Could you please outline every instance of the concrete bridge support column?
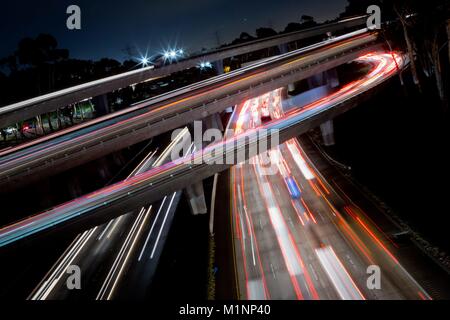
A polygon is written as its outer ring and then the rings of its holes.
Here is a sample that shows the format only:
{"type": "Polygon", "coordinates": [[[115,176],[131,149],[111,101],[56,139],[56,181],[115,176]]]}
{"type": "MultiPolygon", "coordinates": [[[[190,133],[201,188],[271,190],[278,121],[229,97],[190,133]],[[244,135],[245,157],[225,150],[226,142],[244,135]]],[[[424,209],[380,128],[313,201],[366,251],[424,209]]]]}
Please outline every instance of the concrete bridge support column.
{"type": "Polygon", "coordinates": [[[325,75],[326,81],[329,87],[330,88],[334,88],[338,87],[340,83],[339,80],[338,76],[337,71],[336,69],[331,69],[327,71],[326,70],[325,75]]]}
{"type": "Polygon", "coordinates": [[[218,60],[212,63],[212,64],[214,67],[217,73],[217,75],[220,75],[224,73],[224,71],[223,60],[218,60]]]}
{"type": "Polygon", "coordinates": [[[104,94],[93,98],[92,101],[94,105],[96,112],[96,116],[98,116],[105,115],[110,113],[110,108],[108,102],[107,96],[108,95],[104,94]]]}
{"type": "Polygon", "coordinates": [[[288,87],[288,94],[293,93],[295,90],[295,84],[293,83],[289,83],[287,89],[288,87]]]}
{"type": "Polygon", "coordinates": [[[323,141],[325,146],[331,146],[335,144],[334,133],[334,127],[333,120],[330,120],[320,125],[320,127],[322,134],[323,141]]]}
{"type": "MultiPolygon", "coordinates": [[[[220,75],[224,73],[224,69],[223,60],[218,60],[213,63],[213,65],[217,73],[217,75],[220,75]]],[[[234,108],[230,107],[225,110],[228,113],[232,113],[233,109],[234,108]]]]}
{"type": "Polygon", "coordinates": [[[211,129],[218,129],[222,134],[224,130],[221,118],[219,113],[215,113],[205,117],[201,120],[197,120],[189,124],[188,127],[191,135],[194,139],[193,141],[197,150],[205,147],[213,141],[203,141],[204,135],[206,130],[211,129]]]}
{"type": "Polygon", "coordinates": [[[309,89],[315,89],[315,88],[327,85],[326,73],[324,72],[316,74],[315,75],[308,78],[307,81],[309,89]]]}
{"type": "MultiPolygon", "coordinates": [[[[284,44],[278,45],[279,50],[280,54],[283,54],[288,52],[288,44],[286,43],[284,44]]],[[[295,84],[293,83],[288,85],[288,93],[290,92],[294,92],[295,90],[295,84]]]]}
{"type": "MultiPolygon", "coordinates": [[[[324,146],[331,146],[335,145],[334,128],[334,124],[332,119],[320,125],[324,146]]],[[[333,88],[339,87],[339,81],[337,72],[336,68],[323,72],[323,80],[329,89],[328,91],[331,92],[333,88]]]]}
{"type": "Polygon", "coordinates": [[[280,54],[283,54],[288,52],[288,47],[287,43],[282,44],[278,45],[279,50],[280,54]]]}
{"type": "Polygon", "coordinates": [[[222,123],[222,121],[219,113],[215,113],[203,119],[203,126],[205,130],[208,129],[217,129],[223,132],[224,130],[222,123]]]}
{"type": "Polygon", "coordinates": [[[205,214],[209,211],[207,209],[205,197],[203,185],[203,181],[200,181],[188,187],[184,190],[189,202],[190,206],[191,212],[194,215],[205,214]]]}
{"type": "MultiPolygon", "coordinates": [[[[194,215],[203,214],[207,214],[208,210],[205,197],[203,185],[203,180],[190,186],[185,189],[185,195],[186,195],[190,205],[191,213],[194,215]]],[[[199,124],[195,124],[194,129],[194,135],[204,135],[205,130],[212,129],[216,129],[223,133],[224,129],[222,123],[219,113],[215,113],[207,117],[202,120],[201,130],[196,126],[199,124]]],[[[210,143],[207,141],[194,141],[197,149],[206,147],[210,143]]],[[[200,140],[198,136],[196,140],[200,140]]]]}

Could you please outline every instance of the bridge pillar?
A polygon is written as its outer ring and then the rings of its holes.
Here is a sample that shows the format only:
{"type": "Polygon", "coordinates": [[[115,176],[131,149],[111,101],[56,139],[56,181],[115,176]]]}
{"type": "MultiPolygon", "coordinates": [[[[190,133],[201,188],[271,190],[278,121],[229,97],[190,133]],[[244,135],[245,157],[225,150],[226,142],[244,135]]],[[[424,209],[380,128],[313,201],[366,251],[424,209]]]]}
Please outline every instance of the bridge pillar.
{"type": "Polygon", "coordinates": [[[187,197],[190,205],[191,213],[194,215],[205,214],[208,212],[206,204],[206,202],[203,185],[203,181],[200,181],[188,187],[184,190],[187,197]]]}
{"type": "MultiPolygon", "coordinates": [[[[205,214],[208,212],[208,208],[207,208],[203,185],[203,180],[190,186],[185,189],[185,194],[189,202],[192,215],[205,214]]],[[[223,133],[224,129],[219,113],[215,113],[203,119],[201,123],[201,128],[198,127],[198,122],[194,123],[194,138],[196,135],[200,135],[203,137],[204,132],[209,129],[216,129],[223,133]]],[[[197,151],[198,150],[205,147],[210,143],[207,141],[203,141],[197,138],[194,140],[197,151]]]]}
{"type": "Polygon", "coordinates": [[[219,113],[214,113],[200,120],[190,123],[188,127],[191,134],[193,133],[195,147],[197,151],[207,146],[207,145],[213,141],[203,141],[204,135],[206,130],[211,129],[216,129],[222,133],[223,133],[224,129],[223,127],[221,118],[219,113]]]}
{"type": "Polygon", "coordinates": [[[329,88],[334,88],[338,87],[340,83],[339,81],[338,74],[336,69],[331,69],[327,71],[326,70],[325,75],[326,81],[328,85],[329,88]]]}
{"type": "MultiPolygon", "coordinates": [[[[224,74],[224,69],[223,60],[218,60],[212,63],[218,75],[224,74]]],[[[232,113],[233,111],[233,107],[228,107],[225,111],[228,113],[232,113]]]]}
{"type": "MultiPolygon", "coordinates": [[[[334,125],[333,120],[329,120],[322,124],[320,126],[323,142],[325,146],[331,146],[335,145],[334,129],[334,125]]],[[[336,69],[326,70],[322,75],[322,83],[326,85],[329,93],[335,88],[339,86],[339,81],[337,71],[336,69]]]]}
{"type": "MultiPolygon", "coordinates": [[[[287,100],[283,102],[283,109],[286,111],[295,108],[301,108],[332,93],[333,89],[339,86],[339,81],[338,74],[336,69],[332,69],[315,75],[306,80],[309,88],[310,89],[297,95],[292,96],[287,100]]],[[[335,145],[333,120],[330,120],[320,125],[324,143],[327,146],[335,145]]],[[[295,90],[294,84],[288,86],[288,93],[295,90]]]]}
{"type": "Polygon", "coordinates": [[[290,83],[289,85],[288,83],[288,94],[289,94],[294,92],[296,88],[294,83],[290,83]]]}
{"type": "MultiPolygon", "coordinates": [[[[282,44],[278,45],[278,47],[280,54],[283,54],[288,52],[288,47],[287,43],[282,44]]],[[[288,93],[290,92],[294,92],[295,90],[295,84],[293,83],[289,84],[288,85],[288,93]]]]}
{"type": "Polygon", "coordinates": [[[203,123],[204,129],[217,129],[223,132],[224,130],[221,118],[219,113],[215,113],[203,119],[203,123]]]}
{"type": "Polygon", "coordinates": [[[334,127],[333,120],[329,120],[322,124],[320,126],[321,131],[324,145],[327,146],[331,146],[335,144],[334,133],[334,127]]]}
{"type": "Polygon", "coordinates": [[[307,81],[309,89],[313,89],[327,85],[326,77],[326,73],[324,72],[322,72],[314,75],[308,78],[307,81]]]}
{"type": "Polygon", "coordinates": [[[217,75],[220,75],[224,73],[224,69],[223,60],[216,60],[218,61],[214,61],[212,64],[214,67],[217,73],[217,75]]]}
{"type": "Polygon", "coordinates": [[[94,97],[92,100],[96,111],[96,116],[100,116],[105,115],[110,113],[110,108],[108,103],[107,96],[106,94],[102,94],[102,95],[94,97]]]}
{"type": "Polygon", "coordinates": [[[287,43],[282,44],[278,45],[278,47],[280,54],[283,54],[288,52],[288,47],[287,43]]]}

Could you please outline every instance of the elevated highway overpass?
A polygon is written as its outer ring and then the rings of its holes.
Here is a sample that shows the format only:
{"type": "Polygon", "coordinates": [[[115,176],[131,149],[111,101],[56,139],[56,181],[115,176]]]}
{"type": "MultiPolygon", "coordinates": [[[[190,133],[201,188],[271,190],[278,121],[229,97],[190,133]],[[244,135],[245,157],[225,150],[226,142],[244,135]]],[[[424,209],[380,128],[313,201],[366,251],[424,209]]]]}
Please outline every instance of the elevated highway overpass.
{"type": "Polygon", "coordinates": [[[93,121],[58,132],[19,146],[0,152],[0,189],[15,187],[28,183],[50,174],[54,174],[79,165],[134,144],[219,112],[244,100],[312,76],[353,60],[362,55],[382,49],[383,45],[379,42],[378,33],[363,29],[304,48],[264,60],[246,68],[233,71],[137,104],[126,110],[99,118],[93,121]]]}
{"type": "Polygon", "coordinates": [[[379,52],[362,55],[359,60],[371,66],[370,71],[362,78],[344,86],[328,96],[299,109],[295,109],[285,114],[282,118],[272,121],[253,130],[246,131],[223,141],[215,143],[185,159],[176,160],[165,165],[150,170],[135,177],[89,194],[37,215],[28,218],[0,229],[0,247],[10,248],[15,244],[21,244],[26,239],[28,244],[30,237],[34,238],[52,232],[67,230],[82,230],[105,222],[114,217],[123,213],[130,207],[137,207],[157,200],[165,195],[202,180],[216,173],[230,168],[233,164],[221,164],[220,160],[240,153],[246,159],[253,155],[249,154],[261,141],[266,141],[274,134],[279,136],[277,143],[282,143],[305,132],[334,117],[351,109],[370,96],[370,92],[376,89],[387,80],[394,76],[399,70],[398,66],[403,67],[405,62],[402,56],[391,52],[379,52]],[[207,162],[203,160],[205,155],[209,155],[207,162]]]}
{"type": "Polygon", "coordinates": [[[213,62],[255,51],[301,40],[325,34],[329,32],[333,33],[362,26],[366,24],[367,16],[358,16],[355,17],[299,31],[278,35],[241,44],[216,49],[193,56],[179,62],[162,66],[158,68],[151,66],[116,75],[79,85],[44,95],[6,106],[0,107],[0,127],[4,127],[29,118],[55,110],[60,107],[66,106],[81,101],[136,84],[166,76],[183,70],[198,66],[200,62],[208,61],[213,62]]]}

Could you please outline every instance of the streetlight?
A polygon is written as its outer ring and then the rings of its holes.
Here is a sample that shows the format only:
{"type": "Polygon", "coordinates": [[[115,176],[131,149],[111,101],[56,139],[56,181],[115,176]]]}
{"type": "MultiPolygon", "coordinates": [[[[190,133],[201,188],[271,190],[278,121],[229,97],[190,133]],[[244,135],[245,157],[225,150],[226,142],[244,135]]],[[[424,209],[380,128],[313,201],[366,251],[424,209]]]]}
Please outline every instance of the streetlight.
{"type": "Polygon", "coordinates": [[[140,60],[140,64],[144,67],[148,66],[149,63],[149,59],[146,57],[141,57],[140,60]]]}
{"type": "Polygon", "coordinates": [[[184,55],[184,50],[182,49],[177,49],[173,48],[175,49],[170,49],[166,50],[163,52],[163,56],[166,61],[168,60],[171,62],[176,61],[176,60],[184,55]]]}
{"type": "Polygon", "coordinates": [[[207,61],[205,62],[206,61],[202,61],[202,63],[201,61],[199,65],[198,65],[201,70],[202,68],[202,70],[206,68],[212,68],[212,66],[211,62],[207,61]]]}

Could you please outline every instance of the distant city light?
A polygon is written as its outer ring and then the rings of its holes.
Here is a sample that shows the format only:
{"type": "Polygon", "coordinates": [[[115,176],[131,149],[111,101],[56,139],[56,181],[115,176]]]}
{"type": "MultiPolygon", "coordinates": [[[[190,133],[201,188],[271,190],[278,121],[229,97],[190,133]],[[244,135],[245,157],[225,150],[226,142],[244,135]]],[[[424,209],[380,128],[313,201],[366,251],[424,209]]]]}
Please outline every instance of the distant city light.
{"type": "Polygon", "coordinates": [[[212,68],[212,66],[211,62],[207,61],[209,62],[200,62],[199,67],[200,69],[211,68],[212,68]]]}

